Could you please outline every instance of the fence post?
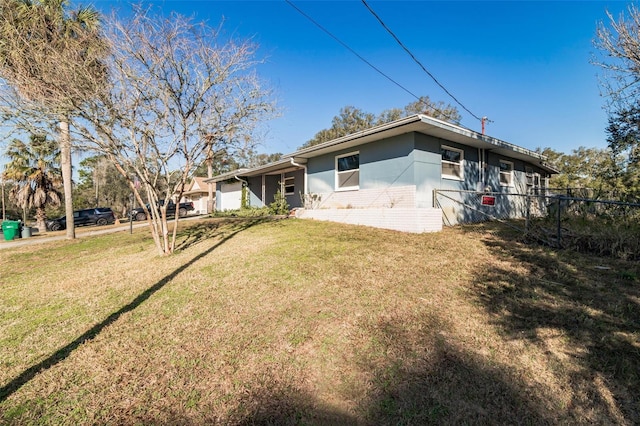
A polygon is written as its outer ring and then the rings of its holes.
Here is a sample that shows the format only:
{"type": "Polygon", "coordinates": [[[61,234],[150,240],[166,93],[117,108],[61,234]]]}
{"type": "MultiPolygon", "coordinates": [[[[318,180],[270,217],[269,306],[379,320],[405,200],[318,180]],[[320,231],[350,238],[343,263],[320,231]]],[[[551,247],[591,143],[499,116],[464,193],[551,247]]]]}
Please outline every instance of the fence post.
{"type": "Polygon", "coordinates": [[[561,215],[562,201],[563,197],[559,195],[558,199],[557,220],[557,240],[558,248],[562,247],[561,246],[561,215]]]}
{"type": "Polygon", "coordinates": [[[528,190],[525,196],[526,196],[526,204],[525,231],[528,232],[530,228],[530,213],[531,197],[531,193],[530,195],[528,190]]]}

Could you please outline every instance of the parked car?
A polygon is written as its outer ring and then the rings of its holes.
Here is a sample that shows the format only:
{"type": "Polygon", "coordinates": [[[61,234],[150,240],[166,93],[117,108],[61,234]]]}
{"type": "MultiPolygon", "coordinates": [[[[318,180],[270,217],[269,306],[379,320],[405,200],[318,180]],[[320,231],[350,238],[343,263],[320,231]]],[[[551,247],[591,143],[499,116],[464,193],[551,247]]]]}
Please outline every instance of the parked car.
{"type": "MultiPolygon", "coordinates": [[[[74,211],[74,226],[97,225],[105,225],[115,223],[115,216],[111,208],[105,207],[100,207],[96,208],[85,209],[74,211]]],[[[47,229],[51,231],[66,229],[66,216],[65,216],[47,221],[47,229]]]]}
{"type": "MultiPolygon", "coordinates": [[[[179,204],[177,208],[179,217],[185,217],[189,211],[194,211],[194,206],[193,202],[184,202],[179,204]]],[[[146,220],[146,214],[142,206],[134,209],[129,213],[133,220],[139,221],[146,220]]],[[[167,205],[167,216],[174,216],[176,211],[176,204],[170,201],[167,205]]],[[[147,209],[150,209],[150,205],[146,204],[147,209]]],[[[159,205],[163,204],[162,200],[159,205]]]]}

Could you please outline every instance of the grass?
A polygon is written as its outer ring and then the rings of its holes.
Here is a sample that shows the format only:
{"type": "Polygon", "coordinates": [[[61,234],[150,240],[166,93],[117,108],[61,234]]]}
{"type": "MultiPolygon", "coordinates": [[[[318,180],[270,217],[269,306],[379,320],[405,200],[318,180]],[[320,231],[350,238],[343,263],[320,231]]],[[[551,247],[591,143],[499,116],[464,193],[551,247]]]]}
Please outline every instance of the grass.
{"type": "Polygon", "coordinates": [[[415,235],[368,228],[293,219],[273,221],[254,219],[208,219],[183,227],[176,255],[159,258],[146,229],[3,251],[0,264],[0,423],[13,424],[456,424],[534,424],[555,423],[640,424],[640,266],[636,263],[526,245],[497,224],[449,228],[440,233],[415,235]]]}

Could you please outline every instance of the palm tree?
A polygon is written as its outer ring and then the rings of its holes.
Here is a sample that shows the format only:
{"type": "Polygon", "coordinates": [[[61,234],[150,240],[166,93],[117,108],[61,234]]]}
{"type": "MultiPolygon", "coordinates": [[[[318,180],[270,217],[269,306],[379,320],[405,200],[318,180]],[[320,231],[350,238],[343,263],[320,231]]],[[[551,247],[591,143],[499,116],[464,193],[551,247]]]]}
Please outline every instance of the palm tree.
{"type": "Polygon", "coordinates": [[[36,208],[36,220],[38,229],[46,230],[46,214],[45,207],[50,206],[59,206],[61,198],[60,188],[62,183],[60,168],[60,150],[57,143],[41,135],[31,135],[29,145],[18,139],[13,140],[9,145],[5,154],[9,161],[5,166],[3,178],[12,180],[15,184],[8,195],[24,210],[31,208],[36,208]]]}
{"type": "Polygon", "coordinates": [[[67,238],[76,238],[73,223],[71,145],[69,128],[69,117],[88,97],[95,96],[103,89],[106,72],[101,60],[107,48],[99,29],[99,15],[93,8],[80,8],[68,11],[69,0],[0,0],[0,75],[13,87],[21,97],[42,107],[59,122],[59,141],[65,198],[65,209],[68,220],[67,238]]]}

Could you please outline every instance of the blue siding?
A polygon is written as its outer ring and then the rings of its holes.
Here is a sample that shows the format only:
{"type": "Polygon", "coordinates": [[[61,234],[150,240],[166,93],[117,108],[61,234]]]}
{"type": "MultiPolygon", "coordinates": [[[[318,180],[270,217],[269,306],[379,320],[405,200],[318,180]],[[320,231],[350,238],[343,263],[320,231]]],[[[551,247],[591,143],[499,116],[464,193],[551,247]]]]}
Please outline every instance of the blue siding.
{"type": "Polygon", "coordinates": [[[415,199],[417,208],[426,208],[433,207],[433,190],[438,189],[481,191],[488,185],[495,191],[526,193],[527,188],[525,171],[526,167],[532,167],[535,173],[539,173],[542,179],[547,174],[533,165],[520,160],[484,151],[486,163],[483,180],[480,171],[480,156],[484,153],[477,148],[419,133],[413,132],[373,142],[308,159],[308,191],[312,193],[331,193],[335,191],[335,157],[341,155],[357,151],[360,155],[360,169],[359,186],[360,190],[416,185],[415,199]],[[462,150],[464,154],[464,163],[463,180],[448,179],[442,177],[441,145],[462,150]],[[510,161],[514,164],[514,186],[510,188],[499,185],[499,159],[510,161]]]}
{"type": "Polygon", "coordinates": [[[343,154],[358,151],[360,156],[360,189],[382,188],[392,186],[414,185],[413,162],[411,158],[414,143],[412,134],[406,134],[391,138],[373,142],[354,148],[344,150],[309,159],[308,164],[308,192],[313,193],[326,193],[335,191],[335,157],[343,154]]]}
{"type": "Polygon", "coordinates": [[[526,175],[526,168],[530,167],[534,173],[539,173],[541,181],[546,176],[546,172],[532,164],[516,159],[511,158],[507,156],[491,153],[488,155],[487,166],[487,183],[493,191],[498,192],[517,193],[524,194],[527,192],[526,175]],[[499,179],[499,172],[500,174],[499,164],[500,160],[505,160],[513,163],[513,187],[501,186],[499,179]]]}
{"type": "Polygon", "coordinates": [[[413,162],[411,156],[413,150],[414,142],[413,134],[405,134],[393,138],[385,139],[367,144],[360,147],[360,188],[365,189],[384,188],[392,186],[405,186],[414,184],[414,179],[413,162]]]}
{"type": "Polygon", "coordinates": [[[433,190],[440,187],[441,179],[441,161],[440,146],[442,141],[440,139],[422,134],[415,134],[415,149],[413,153],[413,158],[415,170],[414,178],[416,187],[416,207],[421,208],[428,208],[433,206],[433,190]]]}
{"type": "Polygon", "coordinates": [[[222,182],[216,182],[216,186],[215,188],[216,196],[215,194],[216,200],[216,204],[215,209],[218,211],[222,210],[222,206],[221,205],[222,201],[221,192],[221,188],[222,182]]]}
{"type": "Polygon", "coordinates": [[[302,207],[302,203],[301,199],[300,194],[304,192],[304,170],[296,170],[298,171],[289,172],[285,173],[285,178],[290,177],[294,177],[294,185],[295,187],[293,195],[287,195],[286,200],[290,208],[302,207]]]}
{"type": "Polygon", "coordinates": [[[280,186],[281,175],[265,175],[265,196],[264,205],[268,206],[275,201],[275,195],[280,186]]]}
{"type": "Polygon", "coordinates": [[[262,207],[262,176],[254,177],[247,178],[247,187],[249,191],[249,206],[254,207],[262,207]]]}
{"type": "Polygon", "coordinates": [[[322,193],[333,192],[335,188],[335,156],[334,153],[312,158],[308,160],[307,168],[308,172],[308,191],[311,193],[322,193]]]}

